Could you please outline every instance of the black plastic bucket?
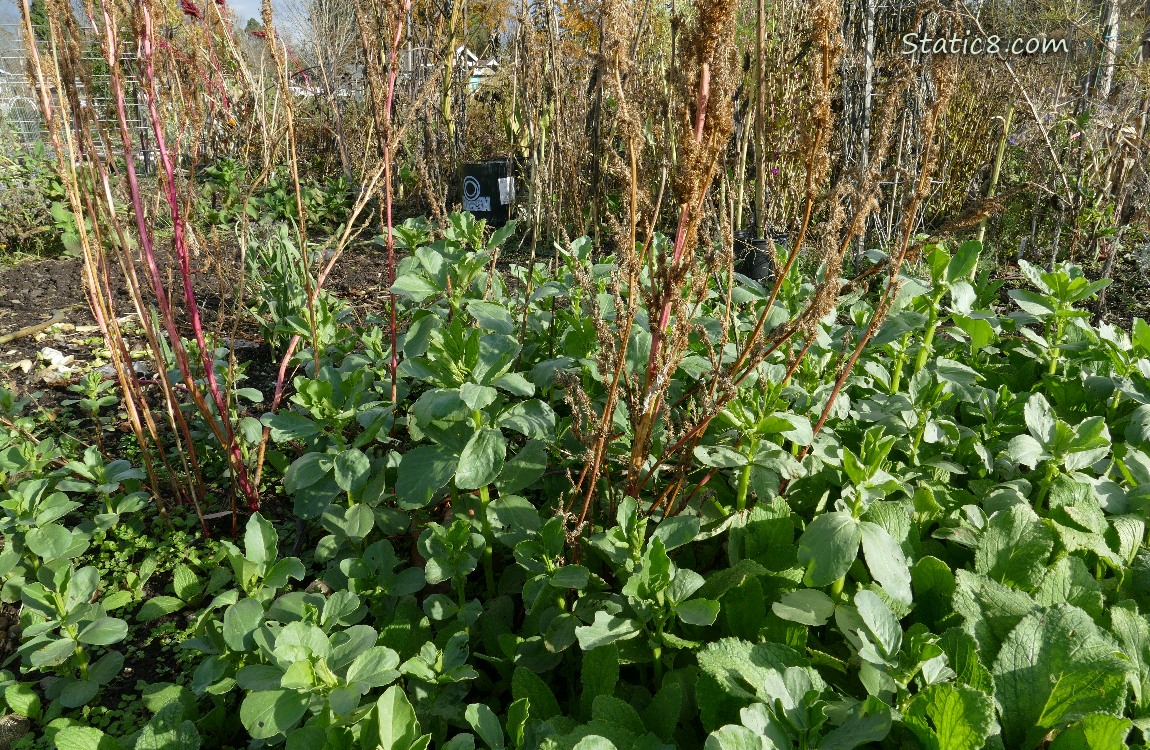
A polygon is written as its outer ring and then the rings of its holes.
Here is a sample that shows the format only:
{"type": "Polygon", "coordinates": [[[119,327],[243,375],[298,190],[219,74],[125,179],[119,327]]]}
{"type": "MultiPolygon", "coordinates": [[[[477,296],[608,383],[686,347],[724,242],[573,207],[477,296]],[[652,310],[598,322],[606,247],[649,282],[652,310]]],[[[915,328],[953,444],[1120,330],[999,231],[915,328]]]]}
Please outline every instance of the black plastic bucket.
{"type": "Polygon", "coordinates": [[[511,159],[503,158],[485,162],[464,164],[461,168],[461,185],[462,209],[473,214],[478,219],[485,219],[489,225],[499,227],[509,220],[511,206],[515,193],[515,181],[511,159]]]}
{"type": "Polygon", "coordinates": [[[734,231],[735,245],[734,249],[736,262],[735,271],[755,281],[762,282],[774,279],[776,271],[776,263],[773,244],[773,239],[755,238],[753,229],[734,231]]]}

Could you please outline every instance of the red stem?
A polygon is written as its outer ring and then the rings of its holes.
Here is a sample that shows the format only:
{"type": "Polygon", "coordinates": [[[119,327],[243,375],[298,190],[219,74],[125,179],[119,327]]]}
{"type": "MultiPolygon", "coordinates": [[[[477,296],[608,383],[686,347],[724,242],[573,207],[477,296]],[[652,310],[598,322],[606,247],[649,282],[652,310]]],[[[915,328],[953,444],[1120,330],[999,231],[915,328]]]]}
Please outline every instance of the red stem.
{"type": "MultiPolygon", "coordinates": [[[[173,244],[178,259],[186,306],[194,336],[199,347],[208,388],[219,414],[219,425],[206,409],[202,409],[205,419],[211,424],[227,451],[238,483],[252,510],[259,509],[258,490],[251,485],[240,447],[228,417],[229,409],[216,377],[211,352],[207,345],[192,282],[190,260],[175,182],[174,167],[167,145],[157,103],[152,42],[153,30],[151,16],[145,4],[140,4],[144,27],[142,53],[145,63],[144,69],[149,88],[146,98],[158,155],[165,174],[164,190],[173,222],[173,244]]],[[[183,350],[163,285],[150,236],[145,223],[143,211],[137,205],[136,216],[142,248],[172,346],[190,389],[192,380],[187,358],[183,350]]],[[[133,170],[128,170],[130,180],[134,180],[133,170]]]]}

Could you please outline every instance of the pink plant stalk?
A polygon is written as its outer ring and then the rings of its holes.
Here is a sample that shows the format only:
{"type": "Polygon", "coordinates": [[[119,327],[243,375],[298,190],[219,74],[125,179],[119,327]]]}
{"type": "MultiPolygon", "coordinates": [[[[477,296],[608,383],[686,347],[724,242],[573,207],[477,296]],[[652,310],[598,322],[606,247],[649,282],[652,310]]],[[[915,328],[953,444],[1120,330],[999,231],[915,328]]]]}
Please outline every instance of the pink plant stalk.
{"type": "Polygon", "coordinates": [[[165,177],[164,191],[173,223],[173,245],[177,255],[185,303],[194,337],[200,350],[208,390],[219,416],[218,422],[195,387],[187,356],[181,341],[156,259],[151,234],[145,222],[142,202],[135,179],[134,169],[129,164],[128,171],[141,248],[151,282],[178,366],[203,416],[227,452],[237,482],[252,511],[260,509],[258,489],[250,482],[240,446],[228,417],[228,403],[215,374],[213,358],[205,337],[192,282],[190,256],[176,187],[174,167],[156,102],[158,97],[155,77],[152,18],[146,4],[140,3],[139,8],[143,22],[143,35],[140,41],[147,89],[146,97],[156,148],[165,177]]]}

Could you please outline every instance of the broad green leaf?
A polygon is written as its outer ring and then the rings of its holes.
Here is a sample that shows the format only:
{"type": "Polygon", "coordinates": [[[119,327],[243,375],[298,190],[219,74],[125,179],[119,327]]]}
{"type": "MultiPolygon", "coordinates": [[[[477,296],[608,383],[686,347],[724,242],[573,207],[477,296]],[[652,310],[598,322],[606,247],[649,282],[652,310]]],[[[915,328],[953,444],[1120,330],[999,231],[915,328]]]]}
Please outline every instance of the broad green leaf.
{"type": "Polygon", "coordinates": [[[702,626],[709,626],[714,623],[719,613],[720,607],[718,601],[703,599],[694,599],[674,605],[674,611],[682,621],[688,624],[702,626]]]}
{"type": "Polygon", "coordinates": [[[472,300],[467,305],[467,309],[482,329],[508,335],[516,333],[516,326],[509,310],[500,304],[478,300],[472,300]]]}
{"type": "Polygon", "coordinates": [[[1054,548],[1055,538],[1054,532],[1040,520],[1029,506],[1015,505],[1007,510],[999,511],[992,516],[988,527],[980,536],[975,555],[975,571],[996,581],[1027,590],[1037,587],[1046,571],[1046,564],[1054,548]]]}
{"type": "Polygon", "coordinates": [[[81,726],[68,726],[59,730],[54,737],[54,744],[57,750],[121,750],[121,745],[116,739],[93,727],[81,726]]]}
{"type": "Polygon", "coordinates": [[[77,642],[70,638],[66,637],[51,641],[32,653],[30,657],[30,662],[32,666],[38,669],[60,665],[66,661],[74,655],[77,647],[77,642]]]}
{"type": "Polygon", "coordinates": [[[509,407],[500,414],[497,421],[499,427],[512,430],[532,439],[543,441],[550,441],[554,439],[556,427],[556,416],[554,411],[546,402],[536,399],[524,401],[519,401],[509,407]]]}
{"type": "Polygon", "coordinates": [[[367,688],[378,688],[389,684],[399,677],[398,667],[400,663],[400,657],[393,649],[383,646],[374,646],[359,654],[349,666],[346,679],[348,683],[358,683],[367,688]]]}
{"type": "Polygon", "coordinates": [[[201,739],[194,722],[184,718],[184,709],[180,703],[171,703],[160,710],[142,729],[132,750],[198,750],[201,746],[201,739]]]}
{"type": "Polygon", "coordinates": [[[576,633],[581,648],[585,651],[589,651],[605,645],[637,636],[641,631],[638,625],[631,620],[614,616],[603,610],[599,610],[595,613],[592,625],[577,627],[576,633]]]}
{"type": "Polygon", "coordinates": [[[298,459],[294,460],[284,473],[284,488],[290,496],[310,487],[321,480],[331,472],[331,456],[327,453],[313,453],[303,453],[298,459]]]}
{"type": "Polygon", "coordinates": [[[954,612],[951,602],[955,589],[955,577],[949,566],[941,560],[932,556],[923,556],[916,561],[911,571],[914,605],[914,617],[932,629],[954,612]]]}
{"type": "Polygon", "coordinates": [[[18,714],[37,721],[41,714],[41,704],[40,699],[30,684],[24,683],[11,684],[4,690],[3,698],[9,710],[18,714]]]}
{"type": "Polygon", "coordinates": [[[30,551],[37,556],[47,561],[55,560],[67,554],[72,544],[73,532],[56,523],[49,523],[44,525],[35,527],[28,531],[25,537],[25,543],[30,551]]]}
{"type": "Polygon", "coordinates": [[[240,709],[240,720],[253,739],[269,739],[278,735],[286,734],[296,726],[306,713],[310,703],[310,696],[306,693],[294,690],[268,690],[249,693],[242,702],[240,709]]]}
{"type": "Polygon", "coordinates": [[[177,597],[184,601],[189,601],[201,592],[202,585],[198,577],[189,566],[181,564],[177,566],[173,571],[173,588],[177,597]]]}
{"type": "Polygon", "coordinates": [[[1133,725],[1130,720],[1104,713],[1095,713],[1087,716],[1077,723],[1059,733],[1050,746],[1050,750],[1121,750],[1127,747],[1126,739],[1133,725]]]}
{"type": "Polygon", "coordinates": [[[1034,595],[1036,602],[1042,606],[1050,606],[1063,603],[1070,603],[1082,609],[1093,618],[1100,619],[1102,614],[1104,597],[1099,583],[1090,572],[1082,558],[1075,556],[1060,557],[1046,573],[1034,595]]]}
{"type": "Polygon", "coordinates": [[[883,527],[868,521],[860,523],[862,551],[868,567],[873,577],[891,597],[900,602],[908,605],[912,603],[911,576],[907,560],[900,546],[883,527]]]}
{"type": "Polygon", "coordinates": [[[358,494],[367,483],[370,477],[371,463],[366,454],[356,448],[351,448],[342,452],[335,457],[334,464],[335,479],[339,487],[346,492],[358,494]]]}
{"type": "Polygon", "coordinates": [[[557,588],[582,589],[588,585],[590,573],[586,567],[579,565],[568,565],[559,568],[551,577],[549,581],[551,585],[557,588]]]}
{"type": "Polygon", "coordinates": [[[545,721],[561,714],[561,710],[557,700],[550,688],[540,677],[533,672],[523,667],[516,667],[512,677],[512,697],[517,701],[526,699],[530,706],[530,715],[534,720],[545,721]]]}
{"type": "Polygon", "coordinates": [[[417,303],[421,302],[428,297],[440,291],[422,276],[411,274],[405,274],[397,277],[389,292],[393,294],[408,298],[417,303]]]}
{"type": "Polygon", "coordinates": [[[580,672],[583,689],[580,695],[580,703],[584,715],[590,715],[592,705],[598,696],[614,694],[615,687],[619,682],[619,649],[613,644],[599,646],[595,649],[583,650],[583,667],[580,672]]]}
{"type": "Polygon", "coordinates": [[[249,637],[259,626],[263,622],[264,612],[263,606],[257,599],[245,598],[227,608],[223,616],[222,634],[225,642],[232,651],[242,652],[248,649],[249,637]]]}
{"type": "Polygon", "coordinates": [[[53,689],[59,689],[59,693],[56,697],[62,707],[69,708],[79,708],[91,702],[99,693],[100,685],[89,679],[79,679],[65,676],[53,685],[53,689]]]}
{"type": "Polygon", "coordinates": [[[495,483],[502,496],[516,493],[529,487],[539,479],[547,468],[548,457],[546,445],[540,440],[531,439],[527,442],[516,455],[506,462],[503,469],[495,483]]]}
{"type": "Polygon", "coordinates": [[[816,589],[800,589],[784,593],[780,601],[772,604],[772,612],[782,619],[810,626],[822,626],[828,622],[834,611],[835,606],[833,600],[825,593],[816,589]]]}
{"type": "Polygon", "coordinates": [[[265,564],[269,565],[275,561],[278,555],[278,536],[272,524],[265,519],[261,513],[256,512],[248,520],[245,531],[245,549],[244,553],[247,560],[257,564],[265,564]]]}
{"type": "Polygon", "coordinates": [[[1030,291],[1017,289],[1008,291],[1008,295],[1023,311],[1041,318],[1052,315],[1056,312],[1056,307],[1047,297],[1030,291]]]}
{"type": "Polygon", "coordinates": [[[1046,447],[1054,440],[1057,420],[1049,403],[1041,393],[1035,393],[1027,401],[1024,407],[1024,416],[1026,425],[1032,436],[1046,447]]]}
{"type": "Polygon", "coordinates": [[[1121,713],[1127,693],[1126,679],[1131,663],[1117,655],[1117,645],[1105,637],[1086,613],[1071,605],[1058,605],[1044,611],[1028,615],[1016,626],[1003,644],[993,668],[997,698],[1002,708],[1003,739],[1007,747],[1027,749],[1037,747],[1050,731],[1063,728],[1093,712],[1121,713]]]}
{"type": "MultiPolygon", "coordinates": [[[[392,685],[378,700],[374,709],[374,715],[379,744],[383,750],[409,750],[419,735],[419,726],[414,709],[403,690],[397,685],[392,685]]],[[[373,736],[370,741],[378,739],[373,736]]]]}
{"type": "Polygon", "coordinates": [[[683,514],[665,519],[655,527],[654,536],[661,539],[666,550],[672,550],[694,541],[699,532],[701,525],[700,519],[696,516],[692,516],[683,514]]]}
{"type": "Polygon", "coordinates": [[[819,744],[819,750],[851,750],[856,747],[883,740],[889,734],[892,722],[892,715],[889,707],[876,697],[870,696],[864,701],[856,705],[842,724],[829,732],[819,744]]]}
{"type": "Polygon", "coordinates": [[[474,703],[467,706],[465,713],[465,718],[475,732],[491,750],[504,750],[505,744],[503,731],[496,716],[488,706],[482,704],[474,703]]]}
{"type": "Polygon", "coordinates": [[[733,468],[745,465],[750,460],[747,456],[732,448],[725,446],[697,446],[694,450],[694,456],[701,465],[714,468],[733,468]]]}
{"type": "Polygon", "coordinates": [[[946,281],[951,284],[970,278],[976,268],[983,245],[978,240],[969,240],[960,245],[949,262],[946,269],[946,281]]]}
{"type": "Polygon", "coordinates": [[[521,698],[512,702],[508,707],[505,728],[512,747],[517,748],[523,747],[528,719],[530,715],[530,704],[528,699],[521,698]]]}
{"type": "MultiPolygon", "coordinates": [[[[806,660],[790,647],[777,643],[752,643],[734,638],[724,638],[707,644],[696,656],[699,668],[711,676],[725,692],[734,697],[773,702],[773,698],[763,691],[772,678],[784,672],[789,667],[806,667],[806,660]]],[[[822,690],[826,685],[814,670],[808,670],[814,689],[822,690]]]]}
{"type": "Polygon", "coordinates": [[[925,750],[980,750],[997,728],[993,699],[985,693],[963,685],[937,684],[930,686],[918,693],[910,703],[901,721],[913,731],[925,750]]]}
{"type": "Polygon", "coordinates": [[[94,621],[81,630],[77,638],[82,643],[99,646],[106,646],[119,642],[127,636],[128,630],[128,623],[122,619],[105,616],[94,621]]]}
{"type": "Polygon", "coordinates": [[[465,383],[459,387],[459,397],[469,410],[476,411],[481,410],[492,403],[497,398],[498,394],[496,389],[489,386],[484,386],[471,383],[465,383]]]}
{"type": "Polygon", "coordinates": [[[412,509],[423,507],[433,500],[435,493],[447,484],[456,472],[459,460],[448,448],[438,445],[424,445],[415,448],[403,455],[397,471],[397,479],[395,488],[397,501],[401,508],[412,509]]]}
{"type": "Polygon", "coordinates": [[[878,595],[872,591],[864,589],[857,593],[854,600],[859,616],[876,642],[883,650],[884,656],[893,657],[901,647],[903,635],[899,621],[878,595]]]}
{"type": "Polygon", "coordinates": [[[1150,624],[1147,619],[1127,606],[1116,606],[1109,610],[1111,626],[1111,631],[1121,646],[1123,654],[1132,662],[1132,673],[1130,681],[1135,701],[1138,705],[1144,705],[1145,696],[1150,695],[1150,624]]]}
{"type": "Polygon", "coordinates": [[[646,708],[643,715],[644,722],[647,728],[665,741],[671,741],[676,729],[682,709],[682,701],[683,692],[679,683],[669,680],[665,680],[663,685],[646,708]]]}
{"type": "Polygon", "coordinates": [[[859,523],[847,511],[835,511],[820,515],[808,526],[798,541],[798,563],[807,567],[805,578],[807,585],[817,587],[828,585],[844,576],[857,557],[862,537],[859,523]]]}
{"type": "Polygon", "coordinates": [[[749,728],[738,725],[725,725],[711,733],[705,741],[704,750],[774,750],[775,745],[765,737],[757,735],[749,728]]]}
{"type": "Polygon", "coordinates": [[[1029,435],[1018,435],[1011,439],[1007,446],[1006,455],[1011,461],[1031,469],[1035,468],[1040,461],[1049,458],[1042,445],[1036,439],[1029,435]]]}
{"type": "Polygon", "coordinates": [[[322,429],[320,425],[305,415],[290,411],[282,411],[274,414],[270,413],[264,415],[261,419],[263,425],[269,428],[271,438],[274,442],[279,443],[306,439],[318,435],[322,429]]]}
{"type": "Polygon", "coordinates": [[[989,671],[980,661],[976,642],[969,633],[957,627],[952,627],[943,633],[936,644],[946,653],[948,666],[956,673],[956,683],[967,686],[988,694],[993,693],[993,680],[989,671]]]}
{"type": "Polygon", "coordinates": [[[455,476],[456,486],[460,489],[469,490],[484,487],[492,483],[503,468],[507,447],[506,440],[499,430],[491,427],[482,427],[474,433],[461,454],[455,476]]]}
{"type": "Polygon", "coordinates": [[[184,602],[177,598],[169,596],[157,596],[146,600],[137,613],[136,618],[138,622],[147,622],[173,613],[180,610],[185,606],[184,602]]]}
{"type": "Polygon", "coordinates": [[[970,343],[972,350],[976,352],[991,344],[995,337],[994,330],[990,323],[985,319],[974,317],[968,317],[964,315],[954,315],[953,319],[956,325],[970,337],[970,343]]]}
{"type": "Polygon", "coordinates": [[[993,664],[1002,642],[1025,616],[1036,610],[1037,604],[1027,594],[960,568],[956,573],[956,587],[953,602],[954,609],[963,617],[965,631],[974,637],[982,663],[988,666],[993,664]]]}

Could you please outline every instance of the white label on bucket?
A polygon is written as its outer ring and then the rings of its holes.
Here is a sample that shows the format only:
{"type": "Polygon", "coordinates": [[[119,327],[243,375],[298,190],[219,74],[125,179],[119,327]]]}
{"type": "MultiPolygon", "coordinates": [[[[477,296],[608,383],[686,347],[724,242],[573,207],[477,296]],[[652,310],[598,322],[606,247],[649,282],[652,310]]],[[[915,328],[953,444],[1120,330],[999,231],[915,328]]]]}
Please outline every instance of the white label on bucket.
{"type": "Polygon", "coordinates": [[[514,177],[498,178],[498,183],[500,199],[500,203],[504,205],[509,204],[513,199],[515,191],[514,177]]]}

